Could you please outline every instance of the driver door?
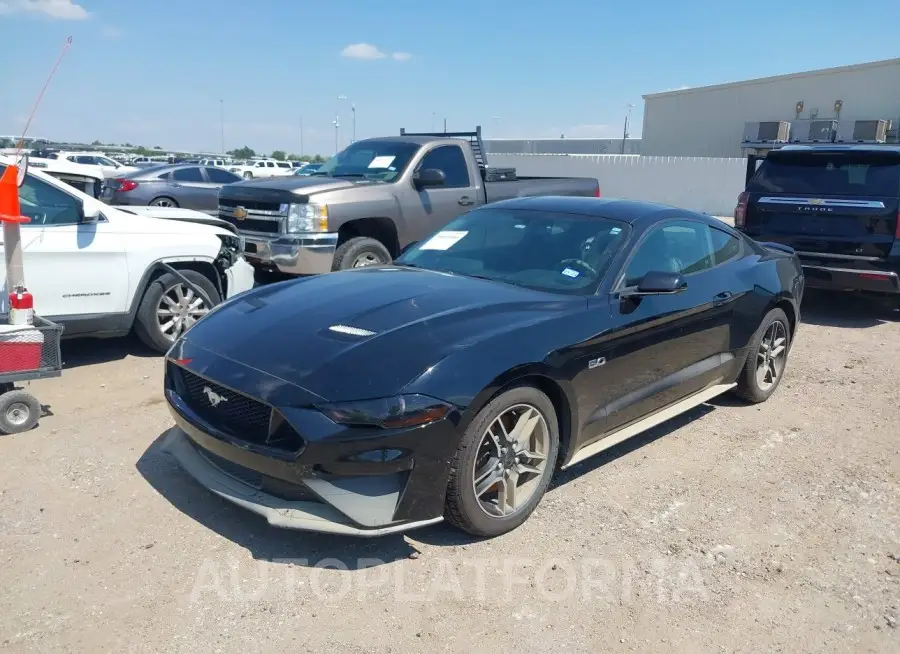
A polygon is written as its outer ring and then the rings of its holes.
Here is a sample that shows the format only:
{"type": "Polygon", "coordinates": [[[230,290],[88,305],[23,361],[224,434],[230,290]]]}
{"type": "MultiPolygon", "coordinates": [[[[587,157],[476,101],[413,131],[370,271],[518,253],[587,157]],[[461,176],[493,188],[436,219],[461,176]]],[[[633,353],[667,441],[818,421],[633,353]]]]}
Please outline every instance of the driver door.
{"type": "Polygon", "coordinates": [[[614,379],[616,384],[606,384],[604,431],[613,431],[717,382],[729,355],[729,328],[734,306],[721,296],[720,270],[716,270],[710,228],[700,221],[674,219],[653,227],[639,243],[625,268],[611,297],[610,306],[613,328],[605,348],[606,363],[601,374],[607,380],[614,379]],[[678,293],[626,298],[621,291],[637,286],[644,275],[651,271],[677,272],[684,276],[688,288],[678,293]]]}
{"type": "Polygon", "coordinates": [[[480,191],[471,178],[462,149],[456,145],[441,145],[427,152],[415,170],[438,169],[444,173],[446,180],[443,186],[429,188],[418,191],[413,187],[412,191],[417,195],[417,201],[404,204],[403,209],[409,234],[408,241],[418,241],[440,229],[458,216],[476,207],[480,191]]]}
{"type": "MultiPolygon", "coordinates": [[[[81,223],[82,201],[59,188],[28,174],[19,194],[22,213],[32,221],[21,226],[21,236],[25,284],[35,297],[35,312],[52,319],[74,319],[127,312],[128,278],[123,239],[102,216],[98,223],[81,223]]],[[[0,302],[3,312],[8,311],[8,291],[4,290],[0,302]]],[[[0,262],[4,286],[6,282],[5,266],[0,262]]]]}

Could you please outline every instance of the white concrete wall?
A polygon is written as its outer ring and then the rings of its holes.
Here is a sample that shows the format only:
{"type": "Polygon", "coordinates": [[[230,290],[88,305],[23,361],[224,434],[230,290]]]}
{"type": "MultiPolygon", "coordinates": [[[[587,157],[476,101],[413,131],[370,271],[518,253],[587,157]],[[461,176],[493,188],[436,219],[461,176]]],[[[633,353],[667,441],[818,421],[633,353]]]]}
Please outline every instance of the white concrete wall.
{"type": "Polygon", "coordinates": [[[820,119],[834,118],[834,104],[836,100],[844,101],[839,120],[885,119],[897,122],[900,117],[900,58],[858,67],[847,67],[751,81],[644,96],[645,102],[642,135],[641,154],[648,156],[736,157],[741,155],[740,146],[745,123],[749,121],[796,120],[795,108],[798,101],[805,103],[800,119],[808,119],[816,113],[820,119]]]}
{"type": "Polygon", "coordinates": [[[653,201],[720,216],[732,215],[738,194],[744,189],[746,163],[744,159],[656,157],[639,156],[523,155],[490,154],[488,158],[489,166],[515,167],[520,176],[565,176],[598,178],[602,196],[653,201]]]}

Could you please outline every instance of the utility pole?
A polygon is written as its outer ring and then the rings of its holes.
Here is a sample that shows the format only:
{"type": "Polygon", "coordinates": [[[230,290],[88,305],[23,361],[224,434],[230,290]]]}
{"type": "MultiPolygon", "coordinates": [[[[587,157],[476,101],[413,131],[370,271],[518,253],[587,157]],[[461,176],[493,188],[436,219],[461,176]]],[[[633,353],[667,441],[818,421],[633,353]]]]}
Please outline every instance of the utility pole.
{"type": "MultiPolygon", "coordinates": [[[[339,130],[339,120],[338,116],[339,112],[340,104],[341,101],[347,100],[347,96],[342,94],[337,97],[338,102],[336,110],[336,130],[340,131],[339,130]]],[[[336,147],[336,154],[340,149],[340,143],[341,141],[339,133],[338,135],[338,139],[336,147]]]]}
{"type": "Polygon", "coordinates": [[[628,137],[628,131],[631,109],[635,106],[629,102],[627,105],[627,111],[624,124],[622,145],[621,150],[621,154],[625,154],[626,145],[626,141],[628,137]]]}
{"type": "Polygon", "coordinates": [[[356,111],[355,104],[351,104],[352,118],[352,138],[351,143],[356,143],[356,111]]]}
{"type": "Polygon", "coordinates": [[[339,151],[339,117],[337,113],[335,119],[333,122],[335,129],[335,149],[334,153],[337,154],[339,151]]]}
{"type": "Polygon", "coordinates": [[[443,123],[443,130],[446,135],[447,132],[447,118],[444,118],[443,123]]]}

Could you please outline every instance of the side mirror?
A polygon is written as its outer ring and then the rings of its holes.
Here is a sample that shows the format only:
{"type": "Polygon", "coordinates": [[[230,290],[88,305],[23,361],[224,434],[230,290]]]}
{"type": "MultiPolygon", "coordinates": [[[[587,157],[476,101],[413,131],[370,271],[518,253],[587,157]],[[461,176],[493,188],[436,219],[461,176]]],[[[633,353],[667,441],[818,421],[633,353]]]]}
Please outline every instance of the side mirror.
{"type": "Polygon", "coordinates": [[[17,170],[17,178],[16,182],[18,187],[22,187],[25,181],[29,163],[29,155],[22,153],[18,158],[16,162],[17,170]]]}
{"type": "Polygon", "coordinates": [[[86,209],[82,207],[81,224],[94,224],[100,221],[100,211],[99,207],[94,206],[86,209]]]}
{"type": "Polygon", "coordinates": [[[414,186],[419,190],[432,187],[444,186],[446,180],[446,175],[441,169],[422,169],[417,172],[413,178],[414,186]]]}
{"type": "Polygon", "coordinates": [[[628,295],[633,296],[659,295],[679,293],[687,289],[687,283],[680,273],[659,271],[650,271],[643,278],[634,292],[628,293],[628,295]]]}

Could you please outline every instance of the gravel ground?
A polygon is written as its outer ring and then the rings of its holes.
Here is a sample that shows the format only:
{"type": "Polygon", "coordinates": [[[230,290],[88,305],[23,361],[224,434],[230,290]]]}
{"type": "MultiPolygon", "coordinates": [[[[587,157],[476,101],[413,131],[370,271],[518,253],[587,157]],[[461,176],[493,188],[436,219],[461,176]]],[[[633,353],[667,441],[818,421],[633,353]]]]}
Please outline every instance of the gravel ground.
{"type": "Polygon", "coordinates": [[[161,437],[171,425],[161,397],[161,365],[129,341],[68,343],[64,350],[69,366],[62,378],[32,384],[50,412],[34,432],[0,439],[0,648],[12,651],[338,651],[342,652],[471,651],[678,651],[697,652],[900,651],[900,485],[900,410],[900,322],[859,301],[811,296],[783,385],[769,402],[756,408],[721,399],[563,474],[529,521],[514,533],[489,541],[477,542],[441,525],[399,536],[365,541],[276,530],[196,486],[160,450],[161,437]]]}

